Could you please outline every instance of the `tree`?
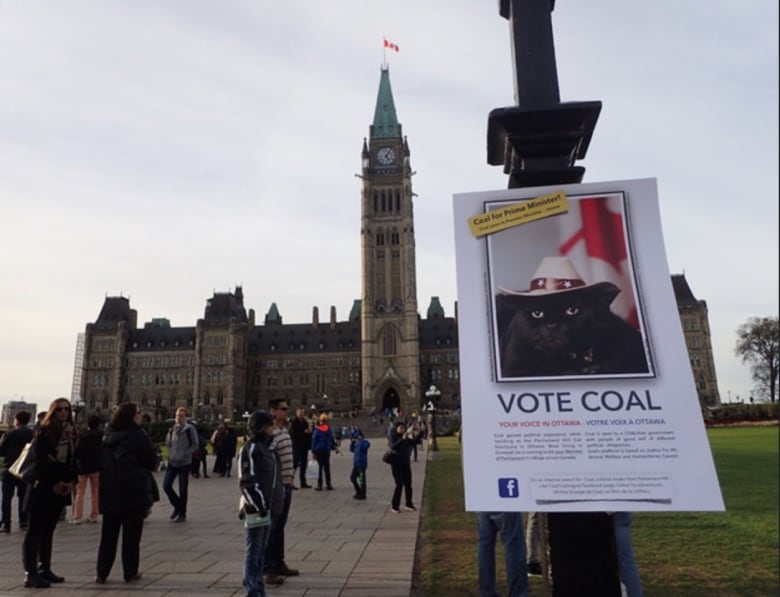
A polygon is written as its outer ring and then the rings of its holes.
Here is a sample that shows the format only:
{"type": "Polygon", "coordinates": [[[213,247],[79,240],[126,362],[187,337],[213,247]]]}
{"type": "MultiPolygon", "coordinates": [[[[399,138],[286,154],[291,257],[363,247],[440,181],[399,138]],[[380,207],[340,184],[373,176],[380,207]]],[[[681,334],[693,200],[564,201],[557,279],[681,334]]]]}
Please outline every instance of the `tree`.
{"type": "Polygon", "coordinates": [[[780,372],[780,320],[776,317],[752,317],[737,329],[737,340],[735,352],[737,356],[741,356],[743,363],[750,363],[753,380],[758,384],[757,390],[759,394],[769,398],[771,402],[775,401],[777,392],[778,376],[780,372]]]}

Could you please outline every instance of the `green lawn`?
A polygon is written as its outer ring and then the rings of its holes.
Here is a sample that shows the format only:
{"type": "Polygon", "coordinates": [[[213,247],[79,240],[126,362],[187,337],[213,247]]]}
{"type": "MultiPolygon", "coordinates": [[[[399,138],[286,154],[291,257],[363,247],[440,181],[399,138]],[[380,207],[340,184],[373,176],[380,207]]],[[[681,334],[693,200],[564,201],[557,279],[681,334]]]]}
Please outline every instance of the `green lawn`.
{"type": "MultiPolygon", "coordinates": [[[[708,433],[727,510],[723,513],[638,513],[634,520],[634,544],[646,597],[762,597],[778,595],[778,426],[710,429],[708,433]]],[[[438,439],[441,458],[428,463],[423,517],[415,579],[415,595],[430,597],[458,595],[476,595],[476,532],[474,515],[464,512],[460,449],[454,437],[438,439]]],[[[531,594],[540,596],[546,593],[539,577],[531,577],[531,594]]],[[[501,577],[501,553],[496,557],[501,577]]]]}
{"type": "Polygon", "coordinates": [[[726,513],[640,513],[634,517],[634,543],[647,597],[683,596],[761,596],[778,595],[778,427],[711,428],[708,433],[726,507],[726,513]]]}

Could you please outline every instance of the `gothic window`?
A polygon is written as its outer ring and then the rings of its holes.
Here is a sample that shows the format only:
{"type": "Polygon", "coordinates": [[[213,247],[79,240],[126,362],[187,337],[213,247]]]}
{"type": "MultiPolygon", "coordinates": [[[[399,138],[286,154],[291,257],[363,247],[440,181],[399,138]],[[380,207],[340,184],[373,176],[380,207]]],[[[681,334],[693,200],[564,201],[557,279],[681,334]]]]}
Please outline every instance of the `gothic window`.
{"type": "Polygon", "coordinates": [[[385,239],[384,232],[378,232],[376,236],[376,242],[377,246],[384,246],[385,242],[385,239]]]}
{"type": "Polygon", "coordinates": [[[373,209],[374,213],[378,213],[379,209],[378,208],[378,195],[377,191],[374,191],[373,196],[373,209]]]}
{"type": "Polygon", "coordinates": [[[385,190],[381,191],[381,210],[382,212],[386,212],[387,210],[386,195],[385,190]]]}
{"type": "Polygon", "coordinates": [[[401,210],[400,205],[400,194],[398,190],[396,188],[395,195],[395,203],[396,211],[400,213],[401,210]]]}
{"type": "Polygon", "coordinates": [[[385,355],[395,355],[397,352],[397,334],[395,328],[388,326],[383,331],[383,350],[385,355]]]}
{"type": "Polygon", "coordinates": [[[394,229],[391,233],[391,245],[399,245],[400,241],[400,237],[399,233],[395,230],[394,229]]]}

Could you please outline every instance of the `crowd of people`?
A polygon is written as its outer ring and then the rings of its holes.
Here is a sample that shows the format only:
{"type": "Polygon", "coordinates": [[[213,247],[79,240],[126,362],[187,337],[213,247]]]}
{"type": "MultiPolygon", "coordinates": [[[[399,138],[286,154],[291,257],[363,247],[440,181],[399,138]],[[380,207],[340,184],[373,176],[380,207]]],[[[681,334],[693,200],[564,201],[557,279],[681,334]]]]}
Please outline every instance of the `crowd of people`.
{"type": "MultiPolygon", "coordinates": [[[[96,562],[96,584],[105,584],[115,561],[121,532],[121,562],[124,581],[130,584],[140,579],[140,546],[145,518],[160,495],[152,472],[163,468],[163,491],[172,507],[171,522],[184,523],[187,519],[189,477],[208,477],[206,447],[210,442],[214,459],[212,472],[221,477],[231,477],[232,463],[238,453],[240,515],[247,533],[243,585],[249,597],[266,595],[265,586],[282,584],[286,578],[300,574],[285,561],[285,528],[291,511],[293,492],[298,489],[334,490],[329,458],[348,440],[353,465],[349,478],[356,500],[367,499],[368,452],[372,445],[357,425],[333,427],[326,412],[309,421],[303,408],[298,408],[291,419],[287,400],[278,399],[249,417],[240,453],[238,433],[228,424],[220,424],[209,438],[188,420],[188,410],[180,406],[164,438],[168,458],[161,468],[161,452],[142,428],[143,410],[132,402],[116,406],[104,430],[98,416],[88,416],[85,429],[79,434],[68,399],[58,397],[32,428],[30,412],[18,411],[13,428],[0,438],[0,456],[4,456],[1,533],[12,532],[12,498],[17,497],[17,521],[25,535],[22,547],[25,587],[44,588],[66,580],[52,569],[53,539],[57,523],[64,519],[67,507],[72,505],[70,524],[102,522],[96,562]],[[22,480],[9,473],[9,469],[31,441],[32,477],[22,480]]],[[[528,596],[528,574],[542,574],[540,513],[478,512],[478,589],[482,597],[496,597],[495,544],[499,537],[503,544],[509,596],[528,596]]],[[[396,515],[404,511],[414,511],[411,462],[426,434],[425,423],[414,417],[407,421],[398,413],[388,412],[386,456],[394,483],[389,510],[396,515]]],[[[631,513],[612,513],[619,575],[627,597],[642,597],[641,583],[631,547],[631,513]]]]}

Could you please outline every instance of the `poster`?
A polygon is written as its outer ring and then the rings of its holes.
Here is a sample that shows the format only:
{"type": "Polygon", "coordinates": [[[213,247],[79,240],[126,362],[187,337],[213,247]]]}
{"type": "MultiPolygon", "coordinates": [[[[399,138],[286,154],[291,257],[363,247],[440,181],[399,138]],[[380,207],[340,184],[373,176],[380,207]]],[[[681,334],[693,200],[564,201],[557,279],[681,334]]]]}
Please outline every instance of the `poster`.
{"type": "Polygon", "coordinates": [[[710,511],[724,508],[702,418],[672,288],[663,242],[655,180],[647,179],[454,195],[464,471],[467,510],[500,511],[710,511]]]}

